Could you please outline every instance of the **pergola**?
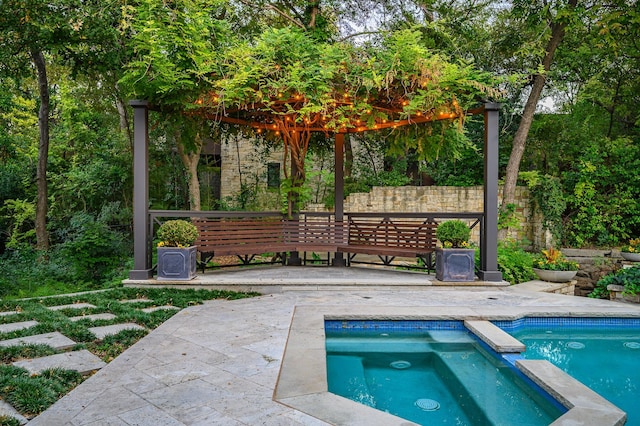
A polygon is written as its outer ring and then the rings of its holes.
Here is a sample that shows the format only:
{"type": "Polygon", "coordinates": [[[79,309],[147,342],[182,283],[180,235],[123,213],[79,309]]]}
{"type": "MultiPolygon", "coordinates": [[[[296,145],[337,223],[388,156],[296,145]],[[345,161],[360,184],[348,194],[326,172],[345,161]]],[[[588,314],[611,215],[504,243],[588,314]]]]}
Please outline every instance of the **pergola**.
{"type": "MultiPolygon", "coordinates": [[[[271,132],[283,140],[286,154],[291,155],[291,175],[295,181],[297,175],[304,180],[304,162],[311,134],[318,131],[335,137],[335,221],[342,222],[344,217],[344,134],[414,126],[441,121],[463,120],[466,114],[483,114],[485,130],[484,141],[484,206],[480,253],[479,279],[485,281],[502,281],[502,275],[497,267],[498,175],[498,127],[499,105],[488,101],[474,109],[464,111],[453,101],[442,107],[414,111],[410,115],[406,111],[407,100],[400,96],[382,96],[366,99],[367,110],[358,109],[358,101],[350,98],[347,91],[329,103],[333,111],[340,110],[341,122],[332,121],[332,111],[327,109],[310,113],[300,114],[307,104],[304,95],[293,92],[279,94],[268,99],[269,109],[259,102],[252,102],[250,107],[227,109],[216,93],[210,93],[198,99],[189,113],[207,119],[251,127],[258,133],[271,132]]],[[[147,101],[136,100],[129,102],[134,110],[134,269],[130,271],[129,279],[148,279],[152,277],[149,218],[148,195],[148,113],[151,106],[147,101]]],[[[336,266],[344,264],[337,258],[336,266]]]]}

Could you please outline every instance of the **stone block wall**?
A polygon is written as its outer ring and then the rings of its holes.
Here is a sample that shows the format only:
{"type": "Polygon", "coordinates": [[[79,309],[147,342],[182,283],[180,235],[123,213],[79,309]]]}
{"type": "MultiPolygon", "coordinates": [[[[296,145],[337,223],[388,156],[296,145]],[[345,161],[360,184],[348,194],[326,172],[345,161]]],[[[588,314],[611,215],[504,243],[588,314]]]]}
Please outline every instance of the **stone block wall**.
{"type": "MultiPolygon", "coordinates": [[[[368,193],[353,193],[346,198],[344,208],[346,212],[474,212],[482,212],[484,207],[483,186],[463,187],[435,186],[405,186],[403,187],[375,187],[368,193]]],[[[532,206],[528,189],[523,187],[518,187],[516,193],[516,213],[519,219],[521,229],[510,236],[521,240],[525,238],[538,246],[544,246],[548,237],[542,228],[540,215],[532,214],[532,206]]],[[[478,241],[477,229],[474,238],[478,241]]],[[[319,209],[319,205],[314,207],[319,209]]]]}

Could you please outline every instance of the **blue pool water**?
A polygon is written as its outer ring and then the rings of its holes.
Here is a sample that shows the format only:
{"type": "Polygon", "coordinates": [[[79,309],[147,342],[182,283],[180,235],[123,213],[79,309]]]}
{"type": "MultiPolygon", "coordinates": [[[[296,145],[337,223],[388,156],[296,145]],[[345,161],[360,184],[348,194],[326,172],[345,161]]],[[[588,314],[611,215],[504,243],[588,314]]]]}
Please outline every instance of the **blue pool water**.
{"type": "Polygon", "coordinates": [[[548,425],[565,411],[558,404],[539,391],[512,367],[491,353],[457,321],[426,321],[374,322],[369,322],[362,327],[341,321],[326,321],[327,368],[329,391],[372,407],[424,425],[438,424],[459,425],[548,425]]]}
{"type": "Polygon", "coordinates": [[[528,318],[519,323],[503,322],[495,323],[523,342],[527,348],[522,357],[530,359],[545,359],[562,369],[626,412],[628,416],[627,425],[640,425],[640,319],[574,319],[570,318],[560,319],[528,318]]]}

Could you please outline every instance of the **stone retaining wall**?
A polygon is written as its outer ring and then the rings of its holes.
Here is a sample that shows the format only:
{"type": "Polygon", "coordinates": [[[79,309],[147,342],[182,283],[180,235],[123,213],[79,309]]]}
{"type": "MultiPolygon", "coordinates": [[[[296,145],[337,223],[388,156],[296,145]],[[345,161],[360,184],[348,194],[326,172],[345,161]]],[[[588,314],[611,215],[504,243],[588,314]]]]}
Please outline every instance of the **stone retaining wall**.
{"type": "Polygon", "coordinates": [[[566,248],[561,250],[566,257],[577,262],[581,266],[576,277],[575,296],[587,296],[595,288],[595,284],[604,276],[614,272],[623,267],[625,262],[620,255],[620,252],[616,250],[597,250],[575,249],[566,248]]]}

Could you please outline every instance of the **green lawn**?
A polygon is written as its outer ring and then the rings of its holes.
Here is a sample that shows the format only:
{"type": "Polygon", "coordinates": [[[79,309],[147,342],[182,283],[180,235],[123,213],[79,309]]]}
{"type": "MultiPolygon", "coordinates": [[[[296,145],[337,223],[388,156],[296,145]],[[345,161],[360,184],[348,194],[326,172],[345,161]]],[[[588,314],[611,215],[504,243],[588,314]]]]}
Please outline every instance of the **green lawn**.
{"type": "MultiPolygon", "coordinates": [[[[8,301],[0,303],[0,312],[18,312],[14,314],[0,317],[0,324],[4,324],[36,320],[38,324],[29,328],[0,334],[0,340],[4,340],[58,331],[77,343],[71,350],[86,349],[108,363],[152,330],[177,313],[179,309],[164,309],[146,313],[139,309],[160,306],[172,306],[183,308],[214,299],[237,299],[256,296],[258,293],[241,293],[224,291],[163,289],[114,288],[105,291],[8,301]],[[133,323],[143,326],[145,330],[125,330],[98,340],[88,329],[92,327],[117,324],[133,323]],[[109,312],[116,316],[112,319],[70,321],[69,317],[84,316],[109,312]],[[50,311],[47,306],[69,305],[79,303],[88,303],[96,307],[50,311]],[[121,303],[122,300],[141,300],[133,303],[121,303]]],[[[22,345],[0,349],[0,397],[28,418],[39,414],[85,379],[76,372],[60,370],[48,370],[38,375],[32,376],[24,369],[11,365],[13,361],[50,355],[62,352],[45,345],[22,345]]],[[[11,418],[0,418],[0,425],[18,424],[11,418]]]]}

